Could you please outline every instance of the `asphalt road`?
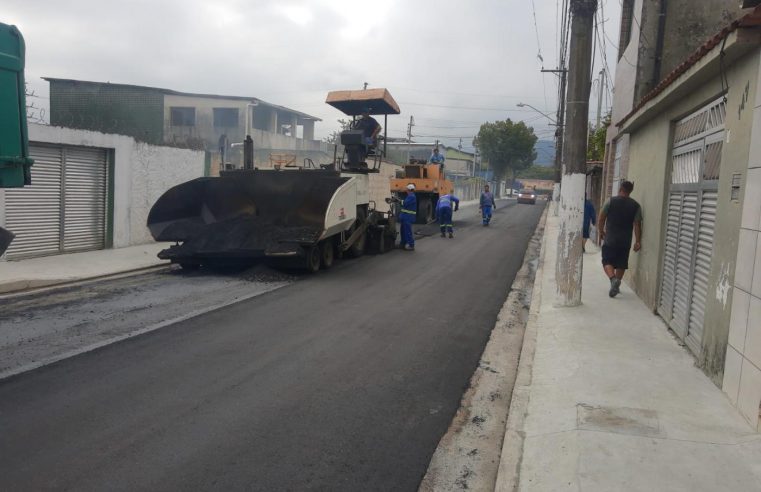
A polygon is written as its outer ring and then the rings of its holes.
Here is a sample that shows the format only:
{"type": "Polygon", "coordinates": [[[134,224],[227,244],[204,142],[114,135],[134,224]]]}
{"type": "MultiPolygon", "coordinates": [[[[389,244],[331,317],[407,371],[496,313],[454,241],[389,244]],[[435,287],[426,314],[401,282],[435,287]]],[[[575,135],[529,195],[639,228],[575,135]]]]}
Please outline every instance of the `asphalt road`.
{"type": "Polygon", "coordinates": [[[79,490],[375,490],[416,491],[441,436],[445,433],[479,359],[543,207],[502,203],[488,229],[481,226],[473,208],[455,214],[456,238],[452,240],[432,236],[419,241],[414,252],[399,252],[344,262],[333,269],[260,296],[113,345],[0,381],[0,490],[74,489],[79,490]]]}

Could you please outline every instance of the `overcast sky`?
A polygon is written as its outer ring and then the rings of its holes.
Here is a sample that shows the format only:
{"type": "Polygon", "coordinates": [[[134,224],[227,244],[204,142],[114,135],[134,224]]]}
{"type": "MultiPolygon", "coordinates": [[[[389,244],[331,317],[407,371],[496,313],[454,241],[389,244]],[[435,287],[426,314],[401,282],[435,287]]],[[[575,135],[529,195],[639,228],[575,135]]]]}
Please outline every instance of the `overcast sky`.
{"type": "MultiPolygon", "coordinates": [[[[456,146],[459,136],[468,150],[481,122],[502,119],[526,120],[541,138],[552,139],[548,120],[527,108],[517,108],[521,101],[553,114],[557,102],[556,76],[539,72],[542,65],[537,56],[540,46],[546,69],[557,65],[557,0],[292,0],[187,0],[179,1],[157,0],[3,0],[0,22],[18,25],[27,43],[27,81],[40,97],[34,101],[37,106],[47,106],[48,84],[39,78],[45,76],[155,86],[181,91],[257,97],[320,117],[315,136],[319,139],[335,129],[342,114],[323,103],[328,90],[361,88],[365,81],[372,87],[387,87],[402,108],[402,115],[389,117],[389,136],[403,137],[410,115],[414,115],[416,141],[433,141],[436,137],[456,146]],[[538,35],[534,23],[533,4],[535,4],[538,35]]],[[[608,64],[614,74],[620,10],[619,0],[603,0],[608,64]]],[[[597,86],[592,90],[591,118],[595,118],[597,86]]],[[[600,68],[603,57],[597,56],[596,73],[600,68]]]]}

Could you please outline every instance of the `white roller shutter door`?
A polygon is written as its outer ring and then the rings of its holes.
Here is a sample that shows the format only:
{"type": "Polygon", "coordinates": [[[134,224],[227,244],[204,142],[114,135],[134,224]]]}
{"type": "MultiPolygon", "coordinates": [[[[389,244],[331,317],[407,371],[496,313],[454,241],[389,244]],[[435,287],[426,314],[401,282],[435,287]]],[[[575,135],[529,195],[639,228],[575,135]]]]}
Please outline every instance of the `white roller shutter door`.
{"type": "Polygon", "coordinates": [[[17,235],[6,252],[8,259],[59,253],[61,246],[61,231],[60,226],[61,202],[62,164],[63,153],[61,147],[30,145],[30,156],[35,161],[31,169],[32,187],[6,189],[6,228],[17,235]]]}
{"type": "Polygon", "coordinates": [[[24,188],[6,190],[6,228],[17,234],[7,251],[7,259],[14,259],[104,248],[106,232],[107,184],[107,155],[104,149],[30,143],[30,155],[36,161],[32,167],[32,185],[24,188]]]}
{"type": "Polygon", "coordinates": [[[66,149],[64,171],[63,242],[63,251],[68,252],[86,250],[103,249],[105,244],[106,187],[107,183],[106,168],[106,154],[104,149],[70,147],[66,149]]]}

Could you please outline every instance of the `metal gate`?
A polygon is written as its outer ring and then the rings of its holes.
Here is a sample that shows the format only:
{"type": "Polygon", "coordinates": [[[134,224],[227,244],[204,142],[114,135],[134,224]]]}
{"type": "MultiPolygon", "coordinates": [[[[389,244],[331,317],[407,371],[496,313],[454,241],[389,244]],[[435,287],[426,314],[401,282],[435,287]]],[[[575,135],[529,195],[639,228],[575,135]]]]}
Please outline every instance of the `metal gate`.
{"type": "Polygon", "coordinates": [[[105,149],[37,144],[30,144],[30,156],[36,161],[32,168],[32,185],[24,188],[6,190],[6,226],[17,236],[6,252],[8,259],[14,259],[104,248],[106,229],[107,162],[105,149]]]}
{"type": "Polygon", "coordinates": [[[721,99],[676,123],[674,147],[672,154],[672,173],[668,199],[662,276],[658,312],[696,356],[700,353],[704,326],[704,315],[711,265],[718,194],[718,185],[724,136],[725,102],[721,99]]]}

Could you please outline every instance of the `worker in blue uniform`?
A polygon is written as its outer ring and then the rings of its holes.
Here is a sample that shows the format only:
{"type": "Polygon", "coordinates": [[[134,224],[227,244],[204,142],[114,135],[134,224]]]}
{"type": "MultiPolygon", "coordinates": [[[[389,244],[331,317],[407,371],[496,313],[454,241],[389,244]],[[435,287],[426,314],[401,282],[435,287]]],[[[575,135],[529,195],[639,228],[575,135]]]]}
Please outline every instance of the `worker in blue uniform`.
{"type": "Polygon", "coordinates": [[[488,184],[486,184],[482,193],[480,197],[479,207],[482,213],[483,226],[488,226],[490,222],[492,215],[492,211],[496,206],[493,193],[491,192],[488,184]]]}
{"type": "Polygon", "coordinates": [[[407,195],[402,204],[399,218],[400,222],[400,234],[401,232],[400,248],[410,251],[414,251],[414,237],[412,229],[412,225],[415,221],[417,212],[417,202],[415,194],[415,188],[414,184],[407,184],[407,195]]]}
{"type": "Polygon", "coordinates": [[[446,237],[446,233],[448,232],[449,238],[453,238],[453,203],[455,212],[459,209],[459,199],[452,194],[446,194],[441,196],[437,202],[436,209],[437,219],[439,223],[442,238],[446,237]]]}
{"type": "Polygon", "coordinates": [[[437,146],[433,150],[429,160],[430,163],[438,164],[442,164],[445,162],[445,158],[442,154],[441,155],[437,146]]]}

